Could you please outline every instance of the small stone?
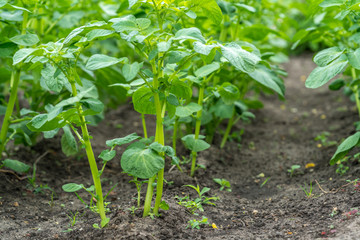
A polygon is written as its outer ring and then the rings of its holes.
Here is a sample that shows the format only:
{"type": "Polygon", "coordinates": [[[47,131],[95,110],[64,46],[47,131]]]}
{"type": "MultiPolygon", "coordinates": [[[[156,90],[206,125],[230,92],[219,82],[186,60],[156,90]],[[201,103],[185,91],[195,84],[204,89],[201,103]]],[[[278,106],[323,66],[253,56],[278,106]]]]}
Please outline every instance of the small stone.
{"type": "Polygon", "coordinates": [[[17,206],[18,208],[19,204],[18,202],[14,202],[13,206],[14,205],[16,208],[17,206]]]}

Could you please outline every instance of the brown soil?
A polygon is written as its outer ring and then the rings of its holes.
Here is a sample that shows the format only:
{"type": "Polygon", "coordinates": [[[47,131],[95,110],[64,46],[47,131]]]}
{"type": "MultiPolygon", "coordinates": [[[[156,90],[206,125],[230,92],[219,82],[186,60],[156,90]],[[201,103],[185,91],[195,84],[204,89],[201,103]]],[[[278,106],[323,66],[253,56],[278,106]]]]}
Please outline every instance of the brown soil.
{"type": "MultiPolygon", "coordinates": [[[[92,181],[88,165],[84,157],[66,158],[61,152],[59,138],[51,140],[41,140],[35,147],[14,149],[11,157],[32,164],[44,153],[48,152],[37,164],[37,185],[47,185],[55,191],[52,199],[50,191],[46,190],[36,194],[29,188],[27,180],[20,181],[12,174],[0,173],[0,239],[7,239],[310,239],[323,238],[360,239],[359,219],[356,212],[346,215],[353,208],[360,207],[359,189],[347,184],[346,180],[354,180],[360,176],[360,167],[358,163],[349,163],[350,169],[343,177],[335,173],[336,166],[329,166],[328,162],[337,146],[319,147],[314,138],[323,131],[331,132],[330,140],[339,140],[348,136],[354,132],[353,122],[357,121],[357,113],[353,108],[354,104],[339,92],[335,93],[331,92],[325,87],[315,90],[305,89],[304,80],[314,67],[310,55],[292,58],[285,68],[290,74],[285,80],[287,89],[286,102],[282,102],[275,96],[262,96],[266,108],[255,112],[256,120],[251,124],[239,124],[234,127],[233,131],[246,130],[241,143],[229,142],[223,151],[218,146],[222,138],[217,134],[214,146],[200,155],[199,159],[207,168],[197,172],[196,178],[191,178],[184,173],[173,170],[165,175],[166,180],[174,183],[170,185],[165,184],[164,197],[170,207],[170,211],[163,211],[160,218],[141,218],[141,208],[133,216],[128,209],[136,204],[136,190],[134,184],[128,183],[131,178],[121,172],[119,157],[108,164],[103,176],[103,185],[106,192],[113,184],[119,183],[107,200],[111,202],[109,216],[111,220],[108,227],[103,229],[96,229],[91,226],[99,221],[98,216],[82,205],[75,195],[63,192],[60,187],[67,182],[75,182],[90,186],[92,181]],[[221,199],[216,202],[216,206],[204,205],[204,212],[200,212],[198,216],[191,215],[186,208],[176,203],[175,195],[197,197],[192,189],[182,186],[188,184],[212,188],[207,196],[217,196],[221,199]],[[199,230],[187,228],[188,221],[205,216],[218,227],[205,226],[199,230]],[[231,182],[232,192],[220,191],[213,178],[224,178],[231,182]],[[313,182],[312,198],[308,198],[300,187],[313,182]],[[301,165],[301,171],[291,177],[287,171],[294,164],[301,165]],[[75,226],[70,226],[69,215],[78,213],[75,226]],[[315,168],[304,168],[307,163],[315,163],[315,168]],[[331,215],[335,208],[336,214],[331,215]]],[[[107,114],[106,120],[91,129],[96,156],[105,148],[105,140],[123,136],[135,131],[141,136],[141,125],[138,114],[127,105],[107,114]],[[120,123],[123,127],[117,128],[120,123]]],[[[150,133],[154,129],[149,121],[150,133]]],[[[80,194],[87,201],[86,195],[80,194]]]]}

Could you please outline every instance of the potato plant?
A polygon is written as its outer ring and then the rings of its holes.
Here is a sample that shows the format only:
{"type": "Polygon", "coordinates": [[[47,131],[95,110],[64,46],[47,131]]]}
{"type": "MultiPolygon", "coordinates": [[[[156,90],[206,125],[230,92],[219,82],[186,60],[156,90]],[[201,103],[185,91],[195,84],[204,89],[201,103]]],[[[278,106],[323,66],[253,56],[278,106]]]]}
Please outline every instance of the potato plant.
{"type": "MultiPolygon", "coordinates": [[[[91,144],[91,137],[88,130],[88,123],[87,117],[101,113],[104,108],[103,103],[97,99],[98,95],[95,87],[91,82],[79,77],[78,68],[80,64],[79,60],[83,50],[90,45],[92,41],[104,36],[110,35],[114,32],[110,30],[102,31],[98,31],[100,27],[108,25],[105,22],[97,21],[75,29],[65,38],[55,42],[50,42],[46,44],[42,44],[35,48],[22,48],[15,53],[13,60],[14,65],[22,64],[23,68],[41,65],[42,69],[41,73],[45,82],[47,90],[60,93],[64,89],[70,92],[70,96],[58,102],[54,105],[49,102],[45,107],[46,113],[28,112],[34,117],[27,123],[27,127],[34,132],[43,132],[48,135],[53,136],[62,128],[64,132],[62,143],[66,153],[76,152],[78,147],[73,132],[85,149],[94,182],[95,195],[97,210],[101,218],[101,226],[104,227],[110,219],[106,218],[103,197],[102,188],[100,178],[107,161],[112,160],[108,156],[100,155],[99,157],[103,159],[103,167],[99,172],[91,144]],[[81,133],[77,130],[81,128],[81,133]]],[[[63,188],[68,191],[74,191],[80,189],[75,189],[63,188]]]]}
{"type": "MultiPolygon", "coordinates": [[[[311,40],[315,38],[320,34],[324,36],[321,40],[329,47],[322,50],[315,55],[313,59],[318,66],[311,73],[306,80],[305,85],[309,88],[317,88],[322,86],[327,83],[332,79],[342,73],[344,77],[334,80],[329,86],[330,90],[338,90],[344,87],[345,91],[356,104],[357,109],[360,117],[360,105],[359,90],[360,84],[359,80],[360,60],[359,35],[358,33],[359,27],[357,23],[359,16],[359,4],[354,1],[336,1],[324,0],[319,5],[321,13],[318,16],[317,22],[322,23],[302,31],[302,34],[296,35],[297,42],[302,42],[311,40]],[[330,18],[335,20],[330,21],[326,21],[330,18]]],[[[360,133],[358,132],[349,137],[342,143],[338,146],[337,150],[329,162],[331,166],[346,156],[350,150],[359,144],[360,138],[360,133]]]]}
{"type": "MultiPolygon", "coordinates": [[[[86,65],[87,69],[93,71],[120,64],[122,73],[128,83],[119,83],[112,86],[126,88],[133,103],[135,110],[141,114],[143,122],[145,114],[151,114],[156,116],[156,129],[154,143],[147,143],[141,142],[130,145],[124,153],[121,159],[121,165],[125,172],[137,178],[149,178],[143,216],[147,216],[150,212],[154,185],[156,181],[156,198],[153,213],[158,216],[162,200],[164,172],[164,156],[168,155],[177,164],[175,154],[178,122],[184,118],[195,119],[195,129],[187,135],[181,138],[186,146],[191,152],[191,176],[195,175],[197,153],[211,147],[200,133],[203,109],[206,102],[214,96],[233,106],[240,96],[240,92],[237,86],[229,82],[220,82],[213,77],[225,66],[234,66],[240,73],[259,75],[258,81],[283,95],[283,87],[281,79],[272,77],[268,64],[261,63],[261,54],[253,45],[242,42],[221,43],[210,38],[205,38],[199,28],[190,25],[191,20],[197,17],[196,13],[201,14],[205,13],[215,24],[221,22],[222,13],[215,1],[188,1],[163,2],[147,1],[143,2],[131,1],[130,6],[140,12],[143,17],[128,15],[108,20],[112,29],[118,33],[139,56],[142,62],[135,61],[131,62],[128,58],[118,58],[101,54],[96,54],[90,57],[86,65]],[[164,121],[166,117],[174,120],[173,149],[165,145],[164,121]]],[[[146,128],[144,123],[144,136],[146,136],[146,128]]]]}
{"type": "MultiPolygon", "coordinates": [[[[237,21],[251,19],[250,14],[234,20],[234,16],[240,16],[240,9],[253,14],[253,9],[250,5],[220,2],[220,8],[215,0],[178,0],[172,1],[132,0],[119,3],[112,1],[103,2],[91,1],[66,2],[50,1],[44,5],[31,1],[26,5],[19,2],[21,7],[15,7],[7,1],[0,1],[2,7],[19,9],[14,14],[14,28],[22,23],[21,34],[7,37],[13,42],[13,49],[4,58],[12,71],[11,92],[1,133],[1,151],[11,136],[8,129],[10,123],[19,124],[32,134],[41,133],[48,139],[63,131],[61,142],[63,151],[67,155],[77,154],[79,148],[78,141],[85,149],[92,175],[94,185],[86,188],[83,184],[69,183],[63,186],[63,190],[74,193],[83,201],[76,192],[84,188],[91,196],[90,206],[101,216],[101,227],[107,226],[108,221],[100,178],[108,161],[114,159],[117,147],[130,143],[121,156],[121,168],[134,178],[138,192],[138,205],[140,201],[140,184],[147,180],[147,186],[143,216],[159,215],[159,208],[169,208],[162,199],[163,191],[165,162],[166,158],[182,172],[176,153],[176,144],[180,138],[190,153],[191,165],[188,173],[194,177],[197,167],[197,154],[209,148],[216,130],[222,120],[229,119],[220,147],[224,147],[233,126],[239,120],[248,121],[255,116],[249,110],[262,107],[262,103],[256,99],[260,92],[275,92],[282,98],[284,94],[284,85],[280,76],[285,73],[275,66],[271,57],[282,51],[273,47],[261,48],[264,43],[275,36],[286,38],[283,34],[268,27],[238,26],[237,21]],[[125,99],[126,95],[131,98],[135,110],[140,114],[143,126],[143,138],[135,134],[106,141],[107,148],[97,157],[103,160],[99,169],[92,148],[88,124],[103,113],[104,104],[100,99],[112,106],[125,99]],[[17,109],[19,117],[12,119],[21,72],[33,74],[32,91],[28,96],[32,103],[30,109],[17,109]],[[146,115],[156,115],[156,127],[154,136],[148,136],[146,125],[146,115]],[[172,147],[166,145],[166,128],[173,125],[172,147]],[[93,15],[83,10],[92,7],[96,10],[93,15]],[[262,36],[251,34],[256,30],[262,31],[262,36]],[[182,130],[182,123],[188,128],[185,135],[182,130]],[[231,23],[228,28],[223,25],[223,21],[231,23]],[[205,30],[212,25],[214,32],[205,30]],[[151,202],[156,191],[154,207],[151,202]],[[36,99],[39,94],[48,97],[36,99]],[[49,20],[55,17],[55,23],[49,20]],[[30,6],[31,11],[24,8],[30,6]],[[270,49],[277,53],[270,53],[270,49]]],[[[10,166],[8,160],[3,166],[10,166]]],[[[19,125],[15,125],[13,129],[19,129],[19,125]]]]}

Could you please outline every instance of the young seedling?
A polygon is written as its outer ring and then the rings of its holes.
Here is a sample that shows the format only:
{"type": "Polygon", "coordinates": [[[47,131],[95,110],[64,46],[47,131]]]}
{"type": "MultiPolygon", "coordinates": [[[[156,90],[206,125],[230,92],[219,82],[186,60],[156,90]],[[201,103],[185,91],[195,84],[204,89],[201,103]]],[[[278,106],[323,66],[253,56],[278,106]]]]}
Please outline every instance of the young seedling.
{"type": "Polygon", "coordinates": [[[345,173],[349,170],[349,166],[347,166],[347,164],[349,159],[350,158],[346,156],[339,160],[336,164],[337,164],[336,173],[342,176],[342,175],[347,174],[345,173]]]}
{"type": "Polygon", "coordinates": [[[204,187],[201,191],[199,185],[197,185],[197,187],[190,185],[184,185],[193,189],[194,189],[197,193],[199,197],[198,197],[193,200],[190,199],[189,196],[182,197],[176,196],[175,198],[179,200],[178,204],[183,206],[187,208],[190,212],[191,214],[198,215],[197,211],[198,209],[201,213],[202,212],[204,211],[203,206],[203,204],[206,204],[216,206],[212,201],[215,201],[219,199],[218,197],[207,197],[203,195],[207,192],[210,191],[210,188],[204,187]]]}
{"type": "Polygon", "coordinates": [[[144,185],[145,181],[141,181],[137,179],[139,178],[136,177],[133,177],[134,179],[128,182],[130,183],[134,183],[136,185],[137,193],[137,208],[141,207],[140,206],[141,196],[141,188],[143,183],[144,185]]]}
{"type": "Polygon", "coordinates": [[[232,191],[231,188],[230,182],[225,179],[214,178],[213,181],[218,184],[220,185],[220,189],[221,191],[224,190],[230,192],[232,191]]]}
{"type": "Polygon", "coordinates": [[[304,182],[304,186],[300,186],[300,187],[303,191],[308,199],[312,198],[313,196],[312,191],[313,193],[313,188],[312,181],[310,181],[310,185],[309,186],[305,183],[304,182]]]}
{"type": "Polygon", "coordinates": [[[325,131],[320,134],[316,136],[314,140],[316,141],[320,141],[321,143],[322,144],[318,146],[322,146],[327,147],[335,145],[338,143],[335,141],[329,141],[328,139],[330,135],[331,137],[331,134],[329,132],[325,131]]]}
{"type": "Polygon", "coordinates": [[[292,165],[290,169],[286,170],[290,173],[290,177],[293,177],[296,171],[302,167],[299,165],[292,165]]]}
{"type": "Polygon", "coordinates": [[[200,229],[202,225],[208,225],[209,227],[210,223],[208,221],[208,217],[207,219],[204,215],[201,220],[193,219],[194,220],[189,220],[188,223],[189,223],[187,227],[186,228],[192,227],[190,228],[194,229],[200,229]]]}

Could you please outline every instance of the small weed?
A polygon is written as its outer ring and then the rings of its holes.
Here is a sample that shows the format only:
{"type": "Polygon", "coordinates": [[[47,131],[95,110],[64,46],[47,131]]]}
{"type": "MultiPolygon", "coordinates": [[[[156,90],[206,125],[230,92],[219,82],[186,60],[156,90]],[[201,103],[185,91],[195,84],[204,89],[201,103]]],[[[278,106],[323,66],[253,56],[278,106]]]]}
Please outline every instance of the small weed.
{"type": "Polygon", "coordinates": [[[207,219],[204,215],[201,220],[194,219],[187,222],[189,223],[187,227],[186,228],[192,227],[190,228],[194,229],[200,229],[201,227],[201,225],[210,225],[209,221],[208,223],[208,217],[207,219]]]}
{"type": "Polygon", "coordinates": [[[231,191],[231,186],[230,182],[225,179],[215,178],[214,177],[213,181],[218,184],[220,185],[220,189],[221,191],[223,190],[227,190],[225,191],[231,192],[232,190],[231,191]]]}
{"type": "Polygon", "coordinates": [[[350,157],[345,157],[343,158],[336,163],[337,165],[336,173],[342,176],[342,175],[346,174],[346,173],[349,169],[349,167],[347,165],[349,158],[350,157]]]}
{"type": "Polygon", "coordinates": [[[266,178],[264,182],[260,185],[260,189],[261,188],[267,183],[270,178],[269,176],[268,178],[266,178]]]}
{"type": "Polygon", "coordinates": [[[290,167],[287,171],[290,173],[290,177],[293,177],[295,173],[297,170],[298,169],[302,168],[301,167],[300,165],[292,165],[291,168],[290,167]]]}
{"type": "Polygon", "coordinates": [[[248,147],[249,149],[255,151],[256,149],[255,144],[252,140],[250,143],[249,141],[248,147]]]}
{"type": "Polygon", "coordinates": [[[313,188],[312,181],[311,181],[309,186],[305,183],[304,182],[304,186],[299,185],[301,186],[300,187],[304,192],[305,193],[307,198],[309,199],[313,196],[312,191],[313,193],[313,188]]]}
{"type": "Polygon", "coordinates": [[[320,141],[321,143],[322,144],[317,146],[321,147],[327,147],[336,145],[337,143],[336,141],[332,141],[328,140],[328,137],[332,135],[329,132],[325,131],[322,132],[318,135],[316,136],[314,140],[316,141],[320,141]]]}
{"type": "Polygon", "coordinates": [[[75,225],[78,220],[78,215],[80,214],[77,210],[74,214],[72,211],[69,211],[69,214],[66,214],[68,218],[70,221],[70,222],[69,226],[71,227],[75,226],[75,225]]]}
{"type": "Polygon", "coordinates": [[[187,208],[190,212],[192,214],[197,215],[199,214],[195,212],[198,210],[202,213],[204,211],[203,206],[203,204],[206,204],[216,206],[212,201],[215,201],[219,199],[218,197],[207,197],[203,195],[207,192],[210,191],[210,188],[204,187],[201,191],[199,185],[197,185],[197,187],[190,185],[185,185],[185,186],[193,188],[198,194],[199,197],[198,197],[193,200],[192,200],[187,196],[183,197],[175,196],[175,198],[179,200],[178,204],[183,206],[187,208]]]}
{"type": "Polygon", "coordinates": [[[338,210],[335,206],[330,214],[330,217],[333,217],[337,215],[338,214],[338,210]]]}
{"type": "Polygon", "coordinates": [[[139,209],[138,208],[134,206],[131,207],[127,209],[127,210],[131,212],[132,215],[135,215],[135,211],[139,209]]]}

